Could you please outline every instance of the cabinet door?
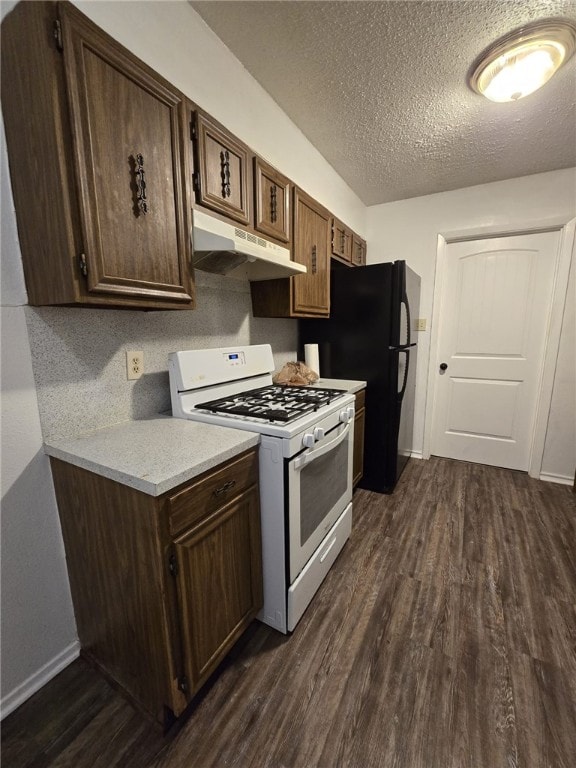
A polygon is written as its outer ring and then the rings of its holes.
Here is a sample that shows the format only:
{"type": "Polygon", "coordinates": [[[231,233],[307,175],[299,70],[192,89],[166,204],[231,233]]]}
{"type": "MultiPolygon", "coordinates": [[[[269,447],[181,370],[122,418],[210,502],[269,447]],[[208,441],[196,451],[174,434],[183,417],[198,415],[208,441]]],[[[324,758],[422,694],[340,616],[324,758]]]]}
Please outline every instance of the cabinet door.
{"type": "Polygon", "coordinates": [[[292,309],[295,314],[308,314],[329,315],[329,288],[330,223],[330,215],[319,204],[300,190],[295,190],[294,217],[294,239],[293,260],[307,266],[307,273],[293,277],[292,309]]]}
{"type": "Polygon", "coordinates": [[[104,304],[112,294],[153,300],[192,303],[189,232],[189,204],[184,160],[185,152],[183,140],[184,110],[181,95],[96,28],[72,7],[62,4],[60,11],[65,69],[74,140],[74,155],[78,183],[85,254],[81,263],[90,294],[102,294],[104,304]]]}
{"type": "Polygon", "coordinates": [[[253,486],[228,504],[212,514],[175,541],[175,548],[178,567],[178,586],[186,673],[191,693],[195,691],[208,677],[255,616],[262,605],[262,572],[259,503],[257,487],[253,486]]]}
{"type": "Polygon", "coordinates": [[[255,193],[255,229],[286,243],[290,242],[290,191],[291,185],[288,179],[262,160],[256,157],[254,161],[255,193]]]}
{"type": "Polygon", "coordinates": [[[248,163],[248,150],[230,134],[219,127],[203,114],[196,112],[194,118],[194,125],[196,172],[196,202],[226,216],[240,223],[249,224],[248,184],[247,175],[249,170],[248,163]]]}
{"type": "Polygon", "coordinates": [[[342,222],[333,217],[331,226],[332,236],[332,240],[331,251],[332,255],[348,263],[352,262],[352,234],[342,222]]]}
{"type": "Polygon", "coordinates": [[[354,234],[352,237],[352,264],[355,266],[361,266],[366,264],[366,241],[354,234]]]}

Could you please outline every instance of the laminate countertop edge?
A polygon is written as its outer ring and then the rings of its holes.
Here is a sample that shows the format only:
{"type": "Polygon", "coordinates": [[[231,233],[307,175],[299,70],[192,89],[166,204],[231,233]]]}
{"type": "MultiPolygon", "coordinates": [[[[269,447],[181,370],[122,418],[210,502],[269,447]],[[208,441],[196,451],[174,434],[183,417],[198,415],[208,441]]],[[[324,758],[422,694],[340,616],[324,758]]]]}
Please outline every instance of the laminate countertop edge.
{"type": "Polygon", "coordinates": [[[125,422],[77,436],[44,441],[44,452],[48,455],[131,487],[153,496],[159,496],[259,444],[259,435],[248,431],[212,425],[160,415],[147,419],[125,422]]]}
{"type": "Polygon", "coordinates": [[[312,386],[316,388],[335,389],[344,391],[350,394],[354,394],[366,388],[367,382],[359,380],[349,380],[325,378],[320,377],[312,386]]]}

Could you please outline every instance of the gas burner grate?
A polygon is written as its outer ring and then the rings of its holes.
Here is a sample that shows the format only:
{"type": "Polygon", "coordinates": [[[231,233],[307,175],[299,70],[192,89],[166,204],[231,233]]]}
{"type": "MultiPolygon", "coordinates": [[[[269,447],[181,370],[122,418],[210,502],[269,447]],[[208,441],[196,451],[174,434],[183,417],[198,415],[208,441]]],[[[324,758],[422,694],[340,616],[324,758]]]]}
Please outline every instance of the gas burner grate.
{"type": "Polygon", "coordinates": [[[196,408],[201,409],[214,413],[273,422],[289,423],[311,412],[316,411],[323,406],[344,395],[345,391],[304,387],[296,387],[285,385],[272,385],[198,404],[196,408]]]}

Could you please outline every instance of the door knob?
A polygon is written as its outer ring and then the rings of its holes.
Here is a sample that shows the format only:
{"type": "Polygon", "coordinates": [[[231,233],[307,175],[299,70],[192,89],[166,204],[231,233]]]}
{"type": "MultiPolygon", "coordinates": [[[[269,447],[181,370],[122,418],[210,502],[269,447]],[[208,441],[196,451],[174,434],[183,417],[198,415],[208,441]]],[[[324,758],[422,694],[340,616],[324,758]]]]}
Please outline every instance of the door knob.
{"type": "Polygon", "coordinates": [[[448,367],[449,366],[445,363],[441,363],[439,367],[441,371],[445,371],[448,367]]]}

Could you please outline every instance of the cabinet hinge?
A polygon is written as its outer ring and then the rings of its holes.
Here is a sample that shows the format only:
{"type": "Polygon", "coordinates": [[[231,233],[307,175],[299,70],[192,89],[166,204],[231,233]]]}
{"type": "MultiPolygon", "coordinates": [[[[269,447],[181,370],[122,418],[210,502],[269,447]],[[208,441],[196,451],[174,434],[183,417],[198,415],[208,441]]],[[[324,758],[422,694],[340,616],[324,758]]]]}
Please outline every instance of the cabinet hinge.
{"type": "Polygon", "coordinates": [[[192,174],[193,186],[195,191],[200,191],[200,175],[198,171],[196,171],[192,174]]]}
{"type": "Polygon", "coordinates": [[[62,37],[61,22],[58,20],[54,20],[54,26],[53,33],[56,43],[57,48],[59,51],[63,51],[63,44],[62,37]]]}
{"type": "Polygon", "coordinates": [[[189,689],[188,683],[186,675],[183,675],[178,678],[178,689],[184,693],[187,693],[189,689]]]}
{"type": "Polygon", "coordinates": [[[174,577],[178,575],[178,564],[177,559],[175,554],[170,554],[168,562],[168,566],[170,574],[174,577]]]}
{"type": "Polygon", "coordinates": [[[84,253],[79,254],[79,268],[81,273],[85,278],[88,274],[88,270],[86,257],[84,253]]]}

